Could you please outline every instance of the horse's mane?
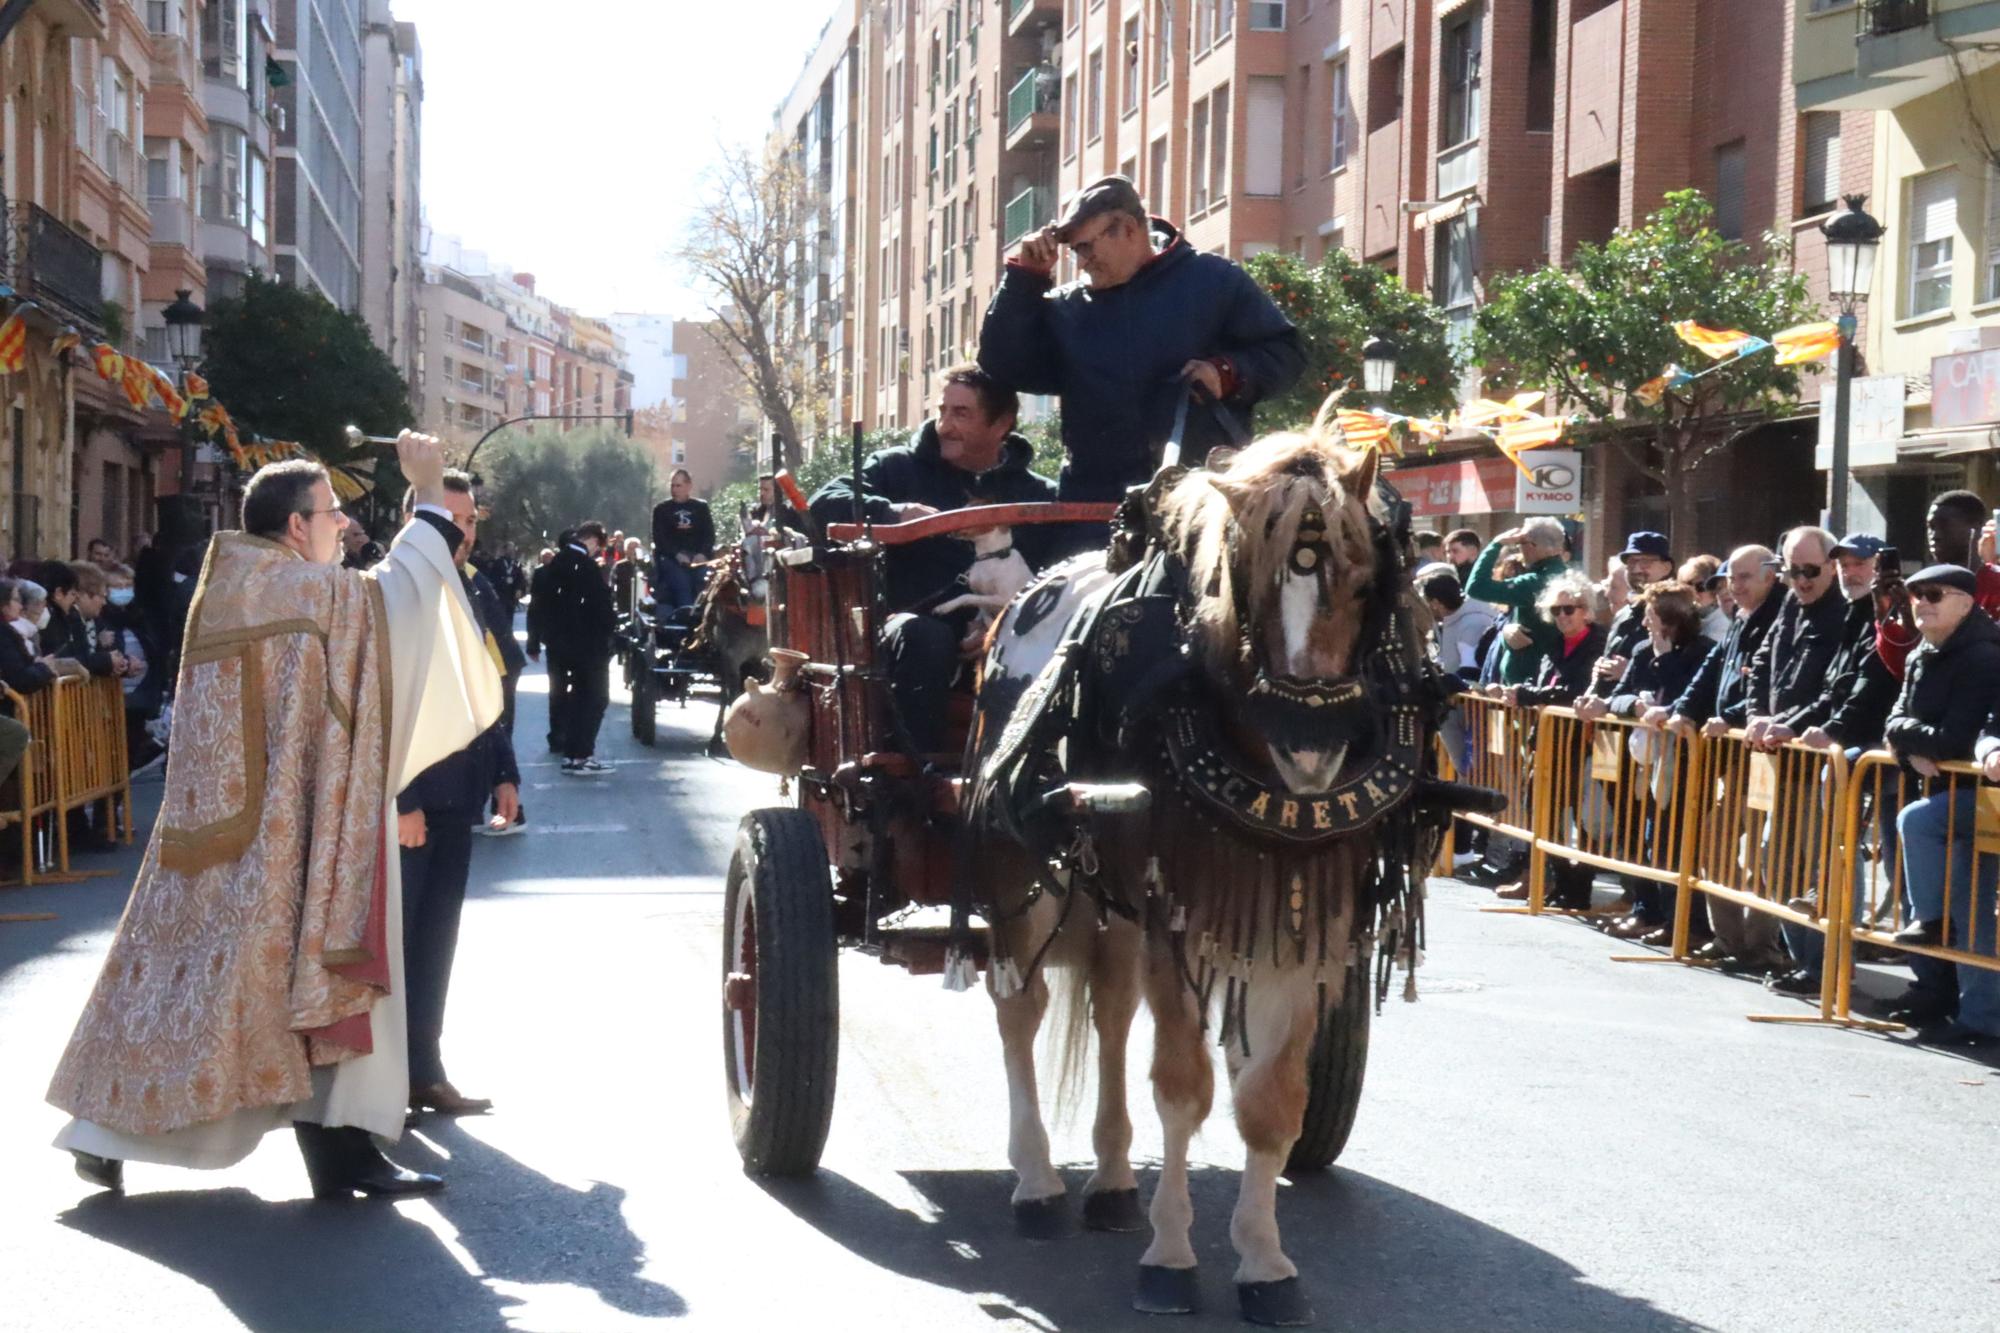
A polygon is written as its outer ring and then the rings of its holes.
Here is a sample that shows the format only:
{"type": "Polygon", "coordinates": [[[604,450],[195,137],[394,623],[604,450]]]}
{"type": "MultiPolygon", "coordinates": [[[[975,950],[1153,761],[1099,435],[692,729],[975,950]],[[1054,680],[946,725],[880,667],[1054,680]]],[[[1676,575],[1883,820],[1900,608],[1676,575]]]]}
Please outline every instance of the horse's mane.
{"type": "Polygon", "coordinates": [[[1273,610],[1280,579],[1308,505],[1316,503],[1328,522],[1328,536],[1341,569],[1372,572],[1374,552],[1367,520],[1375,473],[1374,456],[1347,447],[1343,431],[1324,414],[1305,431],[1268,434],[1234,454],[1219,470],[1189,472],[1162,501],[1162,520],[1168,542],[1186,564],[1194,597],[1193,628],[1212,667],[1225,668],[1239,657],[1245,637],[1245,616],[1254,625],[1273,610]]]}

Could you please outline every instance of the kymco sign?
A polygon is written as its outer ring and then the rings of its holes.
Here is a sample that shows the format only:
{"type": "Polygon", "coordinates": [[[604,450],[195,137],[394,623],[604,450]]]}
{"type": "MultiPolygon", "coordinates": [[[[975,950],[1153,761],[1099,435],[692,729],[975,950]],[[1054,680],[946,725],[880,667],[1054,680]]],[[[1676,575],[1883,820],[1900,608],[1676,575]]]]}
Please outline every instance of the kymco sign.
{"type": "Polygon", "coordinates": [[[1582,510],[1582,454],[1577,450],[1547,449],[1527,451],[1518,456],[1526,474],[1516,471],[1515,511],[1523,515],[1566,515],[1582,510]]]}

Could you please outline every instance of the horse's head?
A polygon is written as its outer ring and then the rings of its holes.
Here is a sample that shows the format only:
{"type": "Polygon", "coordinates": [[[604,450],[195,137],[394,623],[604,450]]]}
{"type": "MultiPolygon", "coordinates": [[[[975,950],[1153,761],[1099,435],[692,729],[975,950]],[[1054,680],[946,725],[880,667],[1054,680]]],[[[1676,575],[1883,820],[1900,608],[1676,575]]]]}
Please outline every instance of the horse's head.
{"type": "Polygon", "coordinates": [[[1376,484],[1377,454],[1348,450],[1338,427],[1322,420],[1307,432],[1269,435],[1239,452],[1217,471],[1197,471],[1184,478],[1163,502],[1167,533],[1187,564],[1191,605],[1187,617],[1203,669],[1232,716],[1235,731],[1263,744],[1284,785],[1301,793],[1331,788],[1351,751],[1376,745],[1384,721],[1358,670],[1376,589],[1378,559],[1368,508],[1376,484]]]}

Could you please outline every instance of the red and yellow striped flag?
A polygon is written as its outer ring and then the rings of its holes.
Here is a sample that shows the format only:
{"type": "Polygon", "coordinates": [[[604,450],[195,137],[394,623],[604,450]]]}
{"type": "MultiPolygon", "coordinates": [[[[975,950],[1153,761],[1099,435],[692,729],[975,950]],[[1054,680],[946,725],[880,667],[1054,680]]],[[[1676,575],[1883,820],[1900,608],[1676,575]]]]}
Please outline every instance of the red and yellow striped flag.
{"type": "Polygon", "coordinates": [[[120,386],[132,407],[143,410],[155,397],[151,366],[136,357],[123,358],[120,386]]]}
{"type": "Polygon", "coordinates": [[[189,399],[200,399],[209,397],[210,392],[208,383],[205,378],[190,371],[186,376],[186,394],[189,399]]]}
{"type": "Polygon", "coordinates": [[[51,356],[59,357],[81,345],[82,337],[80,333],[73,327],[66,327],[51,342],[51,356]]]}
{"type": "Polygon", "coordinates": [[[123,382],[124,358],[109,344],[101,343],[92,348],[91,354],[93,367],[99,376],[109,382],[116,384],[123,382]]]}
{"type": "Polygon", "coordinates": [[[1343,409],[1337,412],[1336,419],[1349,447],[1357,449],[1373,448],[1384,452],[1395,453],[1387,421],[1369,412],[1343,409]]]}
{"type": "Polygon", "coordinates": [[[1528,450],[1553,444],[1564,438],[1568,424],[1565,419],[1531,416],[1526,419],[1501,425],[1496,436],[1496,443],[1501,453],[1527,476],[1528,470],[1518,456],[1528,450]]]}
{"type": "Polygon", "coordinates": [[[178,421],[183,419],[187,411],[187,402],[176,389],[171,378],[158,368],[148,365],[147,367],[154,390],[174,420],[178,421]]]}
{"type": "Polygon", "coordinates": [[[1839,342],[1838,325],[1832,322],[1818,322],[1791,327],[1774,334],[1771,341],[1777,352],[1775,359],[1777,365],[1790,365],[1820,360],[1837,352],[1839,342]]]}
{"type": "Polygon", "coordinates": [[[1682,340],[1715,360],[1745,355],[1770,345],[1766,340],[1739,330],[1716,330],[1705,327],[1692,320],[1674,322],[1673,329],[1682,340]]]}
{"type": "Polygon", "coordinates": [[[18,372],[24,368],[27,330],[24,319],[17,313],[0,325],[0,372],[11,373],[18,372]]]}

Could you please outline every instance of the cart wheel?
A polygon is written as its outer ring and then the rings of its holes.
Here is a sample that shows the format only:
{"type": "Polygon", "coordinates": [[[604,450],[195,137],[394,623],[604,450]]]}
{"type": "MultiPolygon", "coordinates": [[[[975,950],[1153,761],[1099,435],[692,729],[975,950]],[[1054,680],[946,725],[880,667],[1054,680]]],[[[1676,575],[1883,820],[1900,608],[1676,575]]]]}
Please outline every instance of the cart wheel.
{"type": "Polygon", "coordinates": [[[656,713],[658,689],[657,682],[649,665],[643,664],[635,672],[631,687],[630,713],[632,734],[635,740],[648,747],[656,745],[657,731],[656,713]]]}
{"type": "Polygon", "coordinates": [[[1316,1037],[1307,1070],[1308,1098],[1301,1135],[1291,1152],[1284,1172],[1290,1177],[1321,1170],[1333,1164],[1343,1149],[1352,1130],[1362,1090],[1368,1051],[1370,1015],[1369,983],[1365,968],[1348,968],[1343,994],[1329,1010],[1316,1037]]]}
{"type": "Polygon", "coordinates": [[[829,1128],[835,1088],[838,1044],[837,954],[831,881],[820,829],[810,814],[794,809],[754,810],[743,819],[726,879],[723,1034],[726,1085],[734,1137],[747,1171],[757,1175],[791,1176],[816,1170],[829,1128]]]}

